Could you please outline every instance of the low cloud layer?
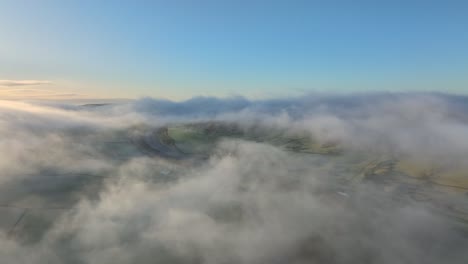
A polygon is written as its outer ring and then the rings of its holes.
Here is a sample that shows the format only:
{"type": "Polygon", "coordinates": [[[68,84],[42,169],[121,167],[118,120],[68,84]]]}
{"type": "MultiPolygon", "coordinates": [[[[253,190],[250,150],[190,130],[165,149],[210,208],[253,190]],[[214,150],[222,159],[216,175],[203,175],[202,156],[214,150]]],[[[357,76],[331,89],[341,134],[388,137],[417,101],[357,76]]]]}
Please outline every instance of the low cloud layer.
{"type": "Polygon", "coordinates": [[[461,218],[466,207],[468,148],[468,97],[439,94],[369,94],[338,96],[307,96],[296,98],[254,101],[239,97],[224,99],[201,97],[182,102],[145,98],[127,103],[76,105],[54,103],[34,104],[15,102],[0,102],[0,149],[3,156],[0,162],[0,219],[0,258],[7,263],[305,263],[466,263],[468,241],[466,220],[461,218]],[[274,136],[308,137],[318,145],[338,144],[340,154],[298,153],[260,138],[221,137],[207,156],[173,159],[159,155],[149,155],[141,145],[140,138],[151,137],[160,127],[207,122],[234,124],[239,130],[266,138],[274,136]],[[455,171],[449,183],[457,182],[457,191],[447,189],[445,179],[404,176],[401,171],[416,171],[394,168],[408,163],[431,169],[442,175],[455,171]],[[375,161],[385,164],[375,169],[378,180],[356,180],[369,172],[360,172],[363,165],[375,161]],[[388,174],[377,171],[388,169],[388,174]]]}

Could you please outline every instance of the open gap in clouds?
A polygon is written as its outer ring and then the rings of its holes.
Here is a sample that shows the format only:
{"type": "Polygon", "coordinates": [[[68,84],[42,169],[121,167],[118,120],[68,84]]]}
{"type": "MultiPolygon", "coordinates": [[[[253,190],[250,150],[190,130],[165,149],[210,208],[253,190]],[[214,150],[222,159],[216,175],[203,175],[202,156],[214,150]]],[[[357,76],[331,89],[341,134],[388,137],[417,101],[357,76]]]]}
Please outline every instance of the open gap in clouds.
{"type": "Polygon", "coordinates": [[[452,153],[449,158],[465,154],[468,147],[462,135],[467,132],[468,97],[433,93],[419,94],[392,94],[372,94],[341,96],[308,96],[284,99],[251,101],[241,97],[223,99],[199,97],[181,102],[175,102],[145,98],[132,103],[129,107],[123,107],[120,113],[136,112],[150,120],[158,118],[165,123],[171,120],[185,122],[192,120],[202,121],[207,120],[214,120],[240,123],[247,127],[255,127],[256,125],[280,127],[289,131],[304,130],[324,140],[339,141],[357,148],[372,149],[376,148],[380,151],[402,151],[410,153],[412,149],[417,148],[416,152],[423,153],[452,153]],[[445,151],[437,151],[440,147],[445,151]]]}
{"type": "Polygon", "coordinates": [[[175,102],[146,98],[129,103],[101,105],[33,104],[10,102],[0,102],[0,150],[4,153],[0,163],[0,208],[1,214],[0,257],[7,263],[405,263],[465,263],[467,258],[466,206],[468,150],[467,97],[439,94],[373,94],[342,96],[308,96],[295,98],[253,101],[240,97],[224,99],[198,97],[184,102],[175,102]],[[208,136],[196,138],[204,144],[214,143],[207,156],[188,155],[176,160],[154,152],[150,157],[147,150],[173,151],[170,131],[162,129],[173,125],[209,131],[208,136]],[[339,153],[329,154],[325,152],[306,153],[290,151],[281,144],[298,136],[311,138],[315,148],[334,141],[341,146],[339,153]],[[214,137],[213,129],[235,131],[214,137]]]}

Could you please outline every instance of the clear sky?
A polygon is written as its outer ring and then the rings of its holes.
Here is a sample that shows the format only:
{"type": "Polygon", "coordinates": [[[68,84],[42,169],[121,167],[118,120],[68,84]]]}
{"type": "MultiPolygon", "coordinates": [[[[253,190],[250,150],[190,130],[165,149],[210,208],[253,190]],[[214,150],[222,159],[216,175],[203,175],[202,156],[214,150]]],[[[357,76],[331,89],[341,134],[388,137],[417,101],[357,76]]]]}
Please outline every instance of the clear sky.
{"type": "Polygon", "coordinates": [[[438,91],[460,93],[468,93],[468,1],[410,1],[350,1],[325,1],[185,0],[145,1],[69,0],[0,0],[0,97],[130,97],[149,96],[177,99],[187,98],[196,95],[270,97],[315,92],[418,91],[438,91]]]}

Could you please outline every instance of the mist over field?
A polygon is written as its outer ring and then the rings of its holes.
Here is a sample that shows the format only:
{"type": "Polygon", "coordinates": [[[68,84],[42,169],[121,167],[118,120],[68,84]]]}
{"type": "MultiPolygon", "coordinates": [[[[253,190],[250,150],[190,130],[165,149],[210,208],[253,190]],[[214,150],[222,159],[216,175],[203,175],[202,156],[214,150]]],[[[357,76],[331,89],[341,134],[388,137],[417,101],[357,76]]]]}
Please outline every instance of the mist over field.
{"type": "Polygon", "coordinates": [[[0,108],[0,263],[204,263],[208,264],[235,263],[467,263],[468,254],[468,96],[430,93],[377,93],[341,95],[312,95],[290,98],[251,100],[241,97],[224,98],[196,97],[182,102],[145,98],[126,103],[74,104],[59,102],[35,102],[1,101],[0,108]]]}

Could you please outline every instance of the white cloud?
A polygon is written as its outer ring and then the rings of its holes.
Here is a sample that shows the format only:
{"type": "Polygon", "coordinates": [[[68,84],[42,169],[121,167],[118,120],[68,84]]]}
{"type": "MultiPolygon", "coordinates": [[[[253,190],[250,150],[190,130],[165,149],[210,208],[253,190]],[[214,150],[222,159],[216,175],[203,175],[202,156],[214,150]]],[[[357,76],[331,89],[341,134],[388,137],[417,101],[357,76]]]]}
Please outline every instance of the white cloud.
{"type": "Polygon", "coordinates": [[[464,196],[443,196],[436,209],[423,202],[404,203],[370,183],[352,186],[352,191],[344,190],[337,175],[350,173],[351,168],[342,168],[341,160],[327,159],[317,155],[295,155],[267,143],[230,139],[220,141],[208,159],[174,161],[141,155],[121,160],[114,159],[119,145],[106,146],[103,142],[114,144],[119,137],[130,137],[147,127],[157,127],[169,123],[215,120],[234,123],[247,131],[260,130],[266,133],[304,133],[321,141],[339,141],[356,160],[363,152],[376,158],[391,154],[417,157],[441,164],[467,163],[468,123],[466,119],[466,98],[435,95],[384,95],[380,97],[338,97],[251,101],[240,98],[227,99],[199,98],[179,103],[149,99],[122,104],[87,108],[74,105],[43,105],[0,101],[0,204],[10,206],[0,208],[11,215],[25,213],[17,228],[34,230],[30,237],[17,235],[10,229],[0,233],[0,258],[6,263],[228,263],[383,263],[466,263],[468,240],[448,218],[438,213],[447,200],[455,202],[464,201],[464,196]]]}

